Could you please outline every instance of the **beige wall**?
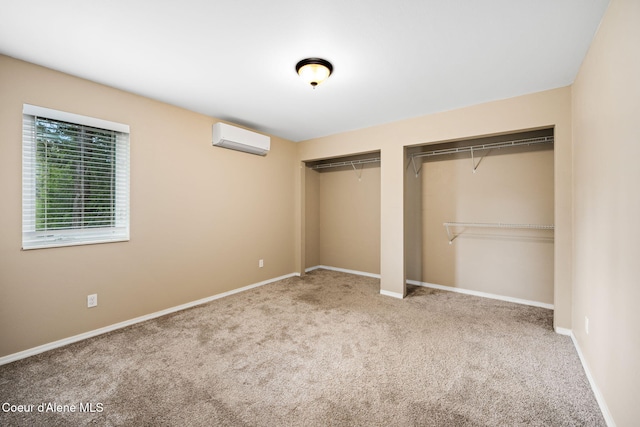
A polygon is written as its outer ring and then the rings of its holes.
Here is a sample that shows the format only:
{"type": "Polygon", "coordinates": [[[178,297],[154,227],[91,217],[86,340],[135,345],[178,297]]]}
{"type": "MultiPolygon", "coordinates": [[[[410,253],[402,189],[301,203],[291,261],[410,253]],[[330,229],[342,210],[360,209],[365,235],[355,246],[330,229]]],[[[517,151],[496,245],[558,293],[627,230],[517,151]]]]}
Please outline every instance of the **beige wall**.
{"type": "Polygon", "coordinates": [[[299,173],[296,166],[297,145],[278,138],[272,138],[272,150],[265,158],[211,146],[211,125],[217,120],[0,55],[0,304],[0,356],[6,355],[233,289],[297,271],[295,224],[300,223],[296,210],[299,173]],[[131,241],[121,243],[21,251],[21,117],[23,102],[127,124],[131,127],[131,241]],[[99,307],[86,309],[86,295],[98,293],[99,307]],[[264,259],[265,267],[258,269],[259,258],[264,259]]]}
{"type": "Polygon", "coordinates": [[[376,274],[380,273],[380,168],[376,165],[365,165],[361,170],[358,166],[358,174],[351,168],[324,169],[321,173],[306,167],[306,191],[305,195],[306,239],[305,243],[306,253],[306,269],[320,265],[376,274]]]}
{"type": "Polygon", "coordinates": [[[640,2],[633,0],[612,0],[573,86],[574,177],[575,223],[575,279],[573,305],[573,330],[588,366],[617,426],[635,426],[640,418],[638,399],[640,392],[640,274],[640,167],[640,82],[640,2]],[[585,317],[589,317],[589,335],[585,330],[585,317]]]}
{"type": "Polygon", "coordinates": [[[380,274],[380,167],[366,167],[360,171],[361,175],[360,180],[353,169],[329,170],[320,173],[319,181],[319,264],[375,274],[380,274]]]}
{"type": "Polygon", "coordinates": [[[398,295],[405,292],[405,268],[411,272],[416,268],[406,264],[406,260],[416,256],[412,253],[405,253],[416,247],[416,241],[409,236],[410,230],[404,223],[412,215],[408,210],[412,202],[407,198],[417,189],[405,186],[407,163],[404,147],[409,146],[535,129],[554,127],[555,140],[554,159],[554,210],[553,221],[555,225],[554,284],[555,326],[571,329],[572,239],[572,189],[571,88],[562,88],[411,119],[307,141],[300,143],[300,161],[306,161],[381,150],[381,182],[380,219],[381,235],[380,256],[381,290],[398,295]]]}
{"type": "Polygon", "coordinates": [[[419,161],[413,162],[407,157],[405,168],[404,199],[404,234],[406,278],[409,280],[415,280],[422,281],[423,273],[423,249],[424,245],[423,226],[424,222],[423,217],[423,180],[424,174],[421,173],[419,161]],[[416,169],[420,172],[416,173],[416,169]]]}
{"type": "Polygon", "coordinates": [[[449,159],[424,163],[420,175],[422,191],[421,198],[422,244],[421,275],[407,278],[424,282],[484,292],[550,304],[553,304],[553,266],[554,248],[552,231],[514,229],[456,228],[451,232],[462,233],[450,244],[443,222],[456,222],[535,224],[554,224],[553,150],[507,154],[503,151],[483,157],[474,174],[470,158],[449,159]]]}
{"type": "Polygon", "coordinates": [[[305,269],[314,267],[322,264],[320,254],[320,173],[304,166],[305,180],[305,211],[304,215],[305,221],[305,238],[304,242],[305,246],[305,269]]]}

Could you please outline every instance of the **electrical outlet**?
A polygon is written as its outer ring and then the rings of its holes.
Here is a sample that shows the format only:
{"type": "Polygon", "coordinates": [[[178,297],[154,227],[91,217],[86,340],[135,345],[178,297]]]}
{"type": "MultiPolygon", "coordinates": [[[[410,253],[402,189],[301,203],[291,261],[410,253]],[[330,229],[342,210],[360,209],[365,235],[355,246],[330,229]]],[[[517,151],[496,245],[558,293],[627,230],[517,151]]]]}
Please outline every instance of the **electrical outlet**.
{"type": "Polygon", "coordinates": [[[265,260],[261,259],[259,261],[259,268],[263,268],[264,266],[264,261],[265,260]]]}
{"type": "Polygon", "coordinates": [[[92,294],[87,296],[87,306],[88,308],[95,307],[98,305],[98,298],[97,294],[92,294]]]}
{"type": "Polygon", "coordinates": [[[585,331],[588,336],[589,333],[589,319],[586,315],[585,317],[585,331]]]}

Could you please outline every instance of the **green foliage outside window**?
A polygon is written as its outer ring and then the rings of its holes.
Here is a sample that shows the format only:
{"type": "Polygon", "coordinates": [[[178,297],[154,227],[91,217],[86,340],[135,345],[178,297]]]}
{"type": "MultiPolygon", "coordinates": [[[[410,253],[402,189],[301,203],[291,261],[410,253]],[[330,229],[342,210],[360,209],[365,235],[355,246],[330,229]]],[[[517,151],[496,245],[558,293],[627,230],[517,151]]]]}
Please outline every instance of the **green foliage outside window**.
{"type": "Polygon", "coordinates": [[[116,141],[115,132],[69,123],[41,118],[36,118],[37,163],[36,176],[36,230],[91,228],[96,227],[109,227],[115,225],[116,141]]]}

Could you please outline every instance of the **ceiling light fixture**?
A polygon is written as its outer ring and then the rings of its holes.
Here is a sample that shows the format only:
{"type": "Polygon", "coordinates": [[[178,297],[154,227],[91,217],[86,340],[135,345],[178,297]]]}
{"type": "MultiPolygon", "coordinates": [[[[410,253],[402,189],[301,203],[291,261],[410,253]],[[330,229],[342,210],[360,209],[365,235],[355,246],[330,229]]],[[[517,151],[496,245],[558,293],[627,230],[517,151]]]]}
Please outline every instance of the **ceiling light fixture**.
{"type": "Polygon", "coordinates": [[[328,78],[331,74],[333,70],[333,67],[331,63],[321,58],[309,58],[301,60],[297,63],[296,68],[297,73],[308,83],[314,88],[328,78]]]}

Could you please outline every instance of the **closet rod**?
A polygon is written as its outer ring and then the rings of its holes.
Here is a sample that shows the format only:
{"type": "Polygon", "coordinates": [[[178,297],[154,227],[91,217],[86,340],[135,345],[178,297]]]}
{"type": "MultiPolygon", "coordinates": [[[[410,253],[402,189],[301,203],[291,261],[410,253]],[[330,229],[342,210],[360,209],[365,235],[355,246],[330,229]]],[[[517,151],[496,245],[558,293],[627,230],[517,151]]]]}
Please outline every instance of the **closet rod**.
{"type": "Polygon", "coordinates": [[[445,222],[443,224],[446,229],[449,240],[450,245],[457,236],[458,235],[452,235],[451,231],[449,227],[470,227],[493,228],[527,229],[544,230],[554,230],[554,225],[526,224],[495,223],[479,223],[457,222],[445,222]]]}
{"type": "Polygon", "coordinates": [[[348,166],[352,166],[364,164],[380,162],[381,159],[378,157],[374,158],[349,161],[345,161],[328,163],[315,165],[310,168],[314,170],[329,168],[348,166]]]}
{"type": "Polygon", "coordinates": [[[540,137],[523,139],[493,143],[453,148],[436,150],[425,152],[415,153],[411,155],[412,159],[416,158],[436,156],[441,155],[445,155],[483,150],[496,149],[519,146],[546,143],[554,143],[554,136],[547,136],[545,137],[540,137]]]}

